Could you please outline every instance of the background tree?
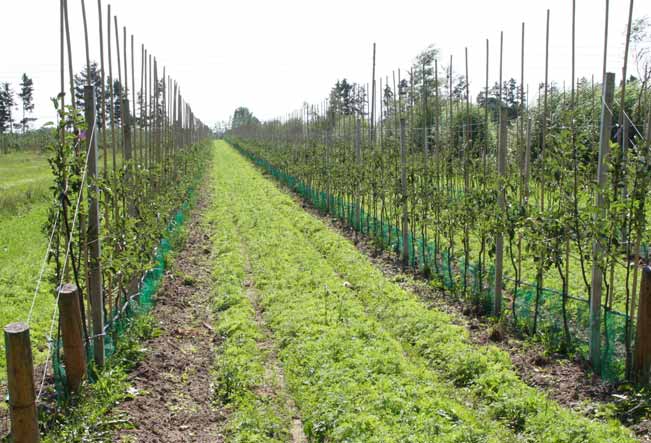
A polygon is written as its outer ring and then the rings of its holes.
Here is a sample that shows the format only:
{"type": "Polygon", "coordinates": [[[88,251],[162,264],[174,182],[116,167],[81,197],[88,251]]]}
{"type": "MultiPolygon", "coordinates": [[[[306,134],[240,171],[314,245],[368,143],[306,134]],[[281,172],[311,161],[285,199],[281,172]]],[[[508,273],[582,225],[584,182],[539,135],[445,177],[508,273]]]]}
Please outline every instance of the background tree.
{"type": "MultiPolygon", "coordinates": [[[[102,115],[101,86],[102,83],[101,78],[101,74],[98,69],[98,66],[96,62],[92,62],[90,66],[90,84],[94,87],[96,96],[96,113],[100,126],[102,123],[101,119],[102,115]]],[[[77,106],[82,112],[85,108],[85,100],[84,89],[87,83],[89,75],[89,68],[84,68],[77,74],[74,77],[75,98],[77,106]]],[[[108,91],[108,87],[104,90],[108,91]]]]}
{"type": "Polygon", "coordinates": [[[30,122],[36,120],[27,116],[34,110],[35,106],[33,102],[33,95],[34,91],[33,80],[24,73],[23,73],[20,86],[20,91],[19,96],[22,102],[22,120],[20,122],[23,134],[28,129],[30,122]]]}
{"type": "Polygon", "coordinates": [[[233,129],[260,123],[258,119],[254,116],[248,108],[244,107],[240,107],[235,110],[233,115],[231,124],[233,129]]]}
{"type": "Polygon", "coordinates": [[[637,105],[634,111],[634,118],[642,121],[645,108],[651,105],[651,100],[649,97],[649,82],[651,79],[651,20],[647,16],[636,19],[633,23],[631,31],[631,44],[633,53],[633,57],[641,84],[639,90],[637,105]]]}
{"type": "Polygon", "coordinates": [[[414,77],[414,86],[416,94],[420,94],[423,88],[423,81],[427,91],[428,95],[432,95],[435,88],[434,64],[439,54],[439,51],[432,43],[416,56],[412,65],[412,69],[414,77]]]}
{"type": "MultiPolygon", "coordinates": [[[[521,103],[520,102],[520,87],[515,79],[512,78],[502,83],[502,97],[501,106],[506,112],[509,120],[515,119],[519,116],[521,103]]],[[[482,107],[487,106],[493,122],[498,122],[499,118],[499,107],[500,103],[499,96],[499,84],[497,81],[488,92],[488,96],[486,99],[486,91],[482,91],[478,94],[477,103],[482,107]]]]}
{"type": "Polygon", "coordinates": [[[0,87],[0,132],[3,133],[8,129],[13,134],[13,110],[15,103],[14,93],[9,83],[5,82],[0,87]]]}
{"type": "MultiPolygon", "coordinates": [[[[107,96],[107,108],[111,106],[113,107],[113,122],[116,127],[120,126],[122,120],[121,113],[122,105],[121,107],[122,88],[120,83],[118,80],[114,80],[113,85],[113,103],[110,102],[110,98],[111,97],[107,96]]],[[[109,91],[110,82],[108,87],[105,90],[109,91]]],[[[110,113],[109,116],[110,119],[110,113]]]]}

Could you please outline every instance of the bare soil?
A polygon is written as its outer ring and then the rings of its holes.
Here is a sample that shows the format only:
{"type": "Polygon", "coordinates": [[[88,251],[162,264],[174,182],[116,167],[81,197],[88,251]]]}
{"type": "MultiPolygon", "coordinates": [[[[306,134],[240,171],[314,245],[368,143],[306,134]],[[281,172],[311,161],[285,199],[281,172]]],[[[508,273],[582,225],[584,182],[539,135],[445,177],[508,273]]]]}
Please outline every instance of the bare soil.
{"type": "Polygon", "coordinates": [[[213,402],[213,386],[211,372],[214,354],[218,339],[212,327],[211,288],[211,242],[201,223],[201,213],[209,200],[205,195],[195,210],[187,227],[188,235],[184,249],[178,255],[172,268],[165,277],[163,286],[157,297],[157,302],[152,314],[157,320],[160,334],[142,345],[147,349],[147,355],[129,376],[133,389],[134,399],[121,404],[117,411],[125,414],[133,428],[120,432],[120,441],[155,442],[221,442],[225,439],[221,432],[228,413],[213,402]]]}

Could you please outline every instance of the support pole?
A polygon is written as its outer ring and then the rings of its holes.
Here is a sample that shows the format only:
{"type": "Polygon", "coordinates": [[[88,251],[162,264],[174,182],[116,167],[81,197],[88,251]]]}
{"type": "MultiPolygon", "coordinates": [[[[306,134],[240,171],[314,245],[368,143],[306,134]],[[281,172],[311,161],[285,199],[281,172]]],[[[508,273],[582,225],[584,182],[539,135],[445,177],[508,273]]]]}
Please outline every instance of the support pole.
{"type": "MultiPolygon", "coordinates": [[[[507,129],[506,114],[503,109],[500,115],[500,133],[497,157],[498,182],[497,187],[497,194],[498,210],[503,217],[506,211],[505,192],[505,171],[506,159],[507,137],[507,129]]],[[[495,278],[493,315],[500,318],[502,305],[503,272],[504,250],[504,239],[502,229],[500,226],[496,234],[495,245],[496,249],[495,254],[495,278]]]]}
{"type": "Polygon", "coordinates": [[[66,284],[60,289],[58,301],[59,313],[59,319],[64,350],[64,359],[68,388],[73,395],[78,393],[82,382],[86,375],[86,358],[83,339],[81,311],[79,299],[79,291],[76,285],[72,284],[66,284]]]}
{"type": "Polygon", "coordinates": [[[9,394],[9,400],[12,442],[17,443],[36,443],[40,440],[37,416],[32,353],[29,326],[23,323],[12,323],[4,328],[7,366],[7,382],[9,394]]]}
{"type": "Polygon", "coordinates": [[[98,156],[96,122],[95,91],[92,86],[86,86],[84,90],[85,100],[85,118],[88,125],[87,147],[89,156],[87,165],[88,169],[89,197],[88,231],[89,267],[89,286],[88,291],[92,314],[92,325],[95,362],[98,367],[103,367],[105,359],[104,348],[104,303],[100,257],[101,257],[101,240],[99,234],[99,201],[98,196],[99,190],[96,185],[98,156]]]}
{"type": "MultiPolygon", "coordinates": [[[[355,147],[355,159],[357,172],[361,174],[362,168],[361,141],[361,117],[358,115],[355,119],[355,137],[354,141],[355,147]]],[[[356,231],[356,234],[362,230],[361,211],[361,188],[360,190],[361,177],[357,176],[358,181],[355,185],[356,189],[355,218],[354,222],[356,231]]]]}
{"type": "Polygon", "coordinates": [[[409,264],[409,247],[408,243],[409,235],[408,198],[407,189],[407,163],[406,140],[405,128],[406,124],[404,116],[403,117],[401,112],[400,121],[400,148],[401,170],[401,195],[402,217],[402,265],[405,270],[409,264]]]}
{"type": "MultiPolygon", "coordinates": [[[[610,154],[610,136],[613,116],[611,111],[613,102],[615,77],[614,73],[607,73],[605,79],[602,102],[600,137],[597,178],[598,188],[595,204],[598,209],[594,219],[598,224],[605,220],[606,214],[606,202],[605,191],[607,179],[608,158],[610,154]]],[[[600,238],[596,238],[593,244],[593,258],[590,306],[590,361],[595,372],[600,372],[601,364],[601,306],[603,275],[603,259],[604,249],[600,238]]]]}

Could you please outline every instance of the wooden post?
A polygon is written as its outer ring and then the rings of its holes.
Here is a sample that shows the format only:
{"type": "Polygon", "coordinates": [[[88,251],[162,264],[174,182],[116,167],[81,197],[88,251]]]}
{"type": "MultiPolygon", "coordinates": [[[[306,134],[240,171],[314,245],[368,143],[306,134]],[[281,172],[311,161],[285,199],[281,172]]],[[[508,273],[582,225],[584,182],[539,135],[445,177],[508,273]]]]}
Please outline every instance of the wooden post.
{"type": "MultiPolygon", "coordinates": [[[[505,185],[504,181],[505,177],[506,152],[507,146],[507,129],[506,114],[503,109],[500,115],[500,131],[497,160],[498,179],[497,194],[498,210],[503,217],[506,211],[505,192],[505,185]]],[[[495,254],[495,281],[493,314],[498,318],[501,314],[503,277],[504,243],[503,231],[499,228],[496,234],[495,245],[496,249],[495,254]]]]}
{"type": "Polygon", "coordinates": [[[645,266],[642,273],[642,280],[639,293],[639,306],[637,320],[637,331],[633,367],[634,379],[636,383],[645,385],[649,383],[649,379],[651,372],[651,266],[645,266]]]}
{"type": "MultiPolygon", "coordinates": [[[[602,104],[597,180],[598,184],[598,190],[595,204],[599,211],[595,215],[595,221],[599,222],[606,218],[606,205],[605,190],[607,179],[608,158],[610,154],[610,135],[613,117],[611,112],[613,102],[615,77],[614,73],[607,73],[604,85],[602,104]]],[[[590,360],[594,371],[599,372],[601,367],[601,301],[603,277],[602,261],[603,257],[603,247],[598,237],[593,244],[593,260],[590,305],[590,360]]]]}
{"type": "Polygon", "coordinates": [[[39,442],[40,438],[37,417],[35,387],[34,383],[33,364],[29,326],[23,323],[12,323],[4,328],[5,343],[7,366],[7,382],[8,386],[12,442],[17,443],[30,443],[39,442]]]}
{"type": "Polygon", "coordinates": [[[60,289],[58,300],[59,314],[59,319],[64,350],[64,358],[68,387],[71,393],[78,393],[83,379],[86,375],[86,359],[82,331],[82,327],[81,310],[79,300],[79,291],[76,285],[70,284],[66,284],[60,289]]]}
{"type": "Polygon", "coordinates": [[[104,304],[101,265],[100,261],[101,253],[101,245],[99,221],[99,203],[98,194],[99,190],[95,183],[97,179],[97,166],[98,156],[96,122],[95,91],[92,86],[86,86],[84,90],[85,96],[85,118],[88,125],[87,147],[89,155],[88,162],[88,182],[91,187],[89,194],[88,234],[89,264],[89,284],[88,291],[92,314],[92,324],[95,361],[98,367],[103,367],[105,358],[104,351],[104,304]]]}

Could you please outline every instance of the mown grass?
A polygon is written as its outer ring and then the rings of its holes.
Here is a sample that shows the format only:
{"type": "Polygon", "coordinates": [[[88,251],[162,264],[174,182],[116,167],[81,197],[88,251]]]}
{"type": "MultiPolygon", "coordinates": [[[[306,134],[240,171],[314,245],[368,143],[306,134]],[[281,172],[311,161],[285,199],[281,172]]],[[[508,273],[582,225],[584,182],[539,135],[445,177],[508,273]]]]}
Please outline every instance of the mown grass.
{"type": "Polygon", "coordinates": [[[616,442],[633,441],[629,432],[613,420],[605,422],[593,421],[563,408],[538,391],[527,386],[516,375],[507,354],[493,347],[479,347],[471,344],[463,328],[453,325],[449,315],[427,308],[414,296],[386,279],[347,241],[307,214],[261,175],[232,149],[222,146],[218,153],[216,204],[226,205],[233,213],[241,239],[248,245],[265,315],[280,346],[280,357],[284,365],[289,388],[301,412],[308,437],[313,441],[385,441],[616,442]]]}

